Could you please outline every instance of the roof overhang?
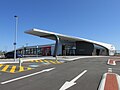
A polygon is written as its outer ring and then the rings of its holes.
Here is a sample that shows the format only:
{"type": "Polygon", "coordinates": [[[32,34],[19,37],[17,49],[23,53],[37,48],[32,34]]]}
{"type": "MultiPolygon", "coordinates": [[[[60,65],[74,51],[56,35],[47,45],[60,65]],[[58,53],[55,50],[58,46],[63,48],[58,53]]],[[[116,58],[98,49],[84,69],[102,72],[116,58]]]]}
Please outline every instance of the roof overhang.
{"type": "Polygon", "coordinates": [[[62,40],[73,41],[73,42],[78,41],[83,41],[91,43],[102,46],[110,50],[115,50],[115,47],[113,45],[105,43],[95,41],[81,38],[77,37],[69,36],[61,34],[56,33],[43,30],[37,29],[30,29],[32,30],[25,31],[25,33],[37,36],[49,39],[54,40],[55,40],[55,38],[51,36],[54,35],[55,35],[59,37],[61,41],[62,40]]]}

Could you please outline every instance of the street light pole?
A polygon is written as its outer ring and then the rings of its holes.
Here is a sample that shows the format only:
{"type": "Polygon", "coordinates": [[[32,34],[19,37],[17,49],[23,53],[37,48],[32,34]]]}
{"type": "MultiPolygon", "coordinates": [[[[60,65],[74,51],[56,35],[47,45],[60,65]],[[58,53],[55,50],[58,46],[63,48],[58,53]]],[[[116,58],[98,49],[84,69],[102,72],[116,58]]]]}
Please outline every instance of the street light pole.
{"type": "Polygon", "coordinates": [[[14,16],[15,18],[15,34],[14,47],[14,61],[16,61],[16,49],[17,39],[17,35],[18,23],[18,16],[14,16]]]}
{"type": "Polygon", "coordinates": [[[38,56],[38,44],[37,46],[37,58],[38,56]]]}

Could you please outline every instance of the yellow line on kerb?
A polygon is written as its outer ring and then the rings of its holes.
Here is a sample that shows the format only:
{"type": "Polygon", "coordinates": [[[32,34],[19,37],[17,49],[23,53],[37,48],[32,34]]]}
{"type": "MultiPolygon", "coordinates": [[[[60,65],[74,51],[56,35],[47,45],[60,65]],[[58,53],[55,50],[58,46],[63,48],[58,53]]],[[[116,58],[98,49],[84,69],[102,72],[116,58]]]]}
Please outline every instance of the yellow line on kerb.
{"type": "Polygon", "coordinates": [[[62,63],[56,60],[57,64],[61,64],[62,63]]]}
{"type": "Polygon", "coordinates": [[[35,60],[35,62],[40,62],[37,60],[35,60]]]}
{"type": "Polygon", "coordinates": [[[4,65],[0,64],[0,68],[1,67],[4,65]]]}
{"type": "Polygon", "coordinates": [[[12,66],[11,70],[9,71],[12,73],[14,73],[16,68],[16,66],[12,66]]]}
{"type": "Polygon", "coordinates": [[[40,60],[40,62],[45,62],[42,60],[40,60]]]}
{"type": "Polygon", "coordinates": [[[6,71],[8,69],[9,65],[7,65],[0,71],[6,71]]]}
{"type": "Polygon", "coordinates": [[[57,63],[51,60],[50,61],[51,63],[55,64],[57,63]]]}
{"type": "Polygon", "coordinates": [[[31,60],[31,62],[34,62],[34,60],[31,60]]]}
{"type": "Polygon", "coordinates": [[[33,68],[29,68],[28,66],[27,70],[31,70],[33,68]]]}
{"type": "Polygon", "coordinates": [[[44,62],[49,63],[49,61],[45,60],[44,61],[44,62]]]}
{"type": "Polygon", "coordinates": [[[19,72],[24,71],[24,67],[22,66],[20,66],[19,72]]]}

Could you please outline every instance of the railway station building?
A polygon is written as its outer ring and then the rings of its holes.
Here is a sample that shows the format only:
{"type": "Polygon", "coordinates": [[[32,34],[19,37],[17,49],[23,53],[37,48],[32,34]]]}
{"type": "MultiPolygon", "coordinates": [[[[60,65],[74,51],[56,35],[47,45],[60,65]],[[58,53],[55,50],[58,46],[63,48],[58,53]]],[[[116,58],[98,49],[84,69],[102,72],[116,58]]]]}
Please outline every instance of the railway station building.
{"type": "Polygon", "coordinates": [[[27,55],[31,55],[35,56],[33,55],[44,56],[71,56],[69,55],[74,56],[90,56],[99,55],[103,56],[114,55],[115,53],[115,47],[113,45],[101,42],[99,42],[95,41],[82,38],[70,36],[65,35],[56,33],[43,30],[37,29],[32,29],[24,32],[28,34],[29,34],[43,38],[50,39],[55,41],[55,44],[44,45],[40,45],[24,47],[18,49],[17,51],[22,54],[27,55]]]}

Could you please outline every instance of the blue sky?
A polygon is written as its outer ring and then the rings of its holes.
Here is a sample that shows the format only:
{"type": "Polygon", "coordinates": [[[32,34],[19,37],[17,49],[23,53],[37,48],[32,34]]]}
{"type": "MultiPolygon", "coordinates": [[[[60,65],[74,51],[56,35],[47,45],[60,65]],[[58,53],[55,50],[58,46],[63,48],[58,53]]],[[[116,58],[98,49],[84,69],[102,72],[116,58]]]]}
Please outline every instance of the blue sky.
{"type": "Polygon", "coordinates": [[[72,36],[76,36],[79,37],[93,40],[112,44],[119,50],[120,50],[120,38],[119,40],[120,32],[120,0],[0,0],[0,35],[1,39],[0,50],[5,50],[10,51],[8,50],[13,50],[14,35],[15,27],[15,20],[14,15],[16,15],[19,17],[18,30],[18,36],[17,47],[21,47],[26,45],[26,42],[29,46],[33,45],[37,45],[53,43],[53,41],[26,34],[25,35],[24,31],[34,28],[42,29],[50,31],[68,35],[72,36]]]}

